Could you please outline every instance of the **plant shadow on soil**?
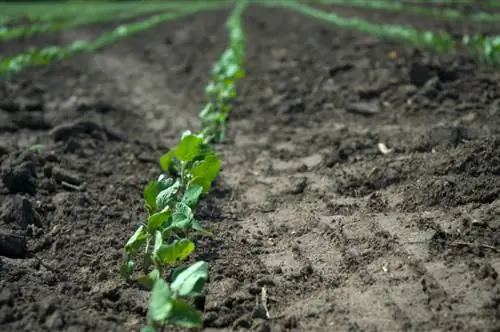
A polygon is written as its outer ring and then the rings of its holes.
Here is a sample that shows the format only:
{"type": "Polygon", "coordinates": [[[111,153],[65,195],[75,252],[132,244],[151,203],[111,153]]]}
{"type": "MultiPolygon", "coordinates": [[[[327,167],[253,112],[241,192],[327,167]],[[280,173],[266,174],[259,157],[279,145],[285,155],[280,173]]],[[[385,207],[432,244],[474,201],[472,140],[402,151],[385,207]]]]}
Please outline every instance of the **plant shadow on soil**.
{"type": "MultiPolygon", "coordinates": [[[[301,331],[437,331],[452,330],[493,331],[499,328],[500,210],[500,99],[499,70],[480,66],[464,58],[438,57],[410,47],[346,31],[286,11],[250,7],[243,19],[248,36],[247,76],[239,87],[241,96],[231,117],[227,142],[217,148],[225,161],[215,189],[202,203],[196,215],[216,234],[215,240],[202,241],[199,255],[210,262],[210,277],[204,307],[204,330],[301,331]]],[[[121,43],[95,55],[86,55],[58,64],[26,72],[11,81],[0,81],[0,160],[1,164],[0,249],[0,325],[4,330],[37,331],[137,331],[144,321],[149,293],[124,283],[116,271],[124,243],[144,216],[140,193],[147,181],[158,175],[157,158],[171,146],[204,104],[203,90],[211,67],[228,40],[222,23],[228,11],[189,16],[121,43]],[[119,62],[126,58],[148,69],[142,73],[119,62]],[[178,99],[189,99],[191,103],[178,111],[178,99]]],[[[100,29],[95,27],[84,33],[97,34],[100,29]]]]}

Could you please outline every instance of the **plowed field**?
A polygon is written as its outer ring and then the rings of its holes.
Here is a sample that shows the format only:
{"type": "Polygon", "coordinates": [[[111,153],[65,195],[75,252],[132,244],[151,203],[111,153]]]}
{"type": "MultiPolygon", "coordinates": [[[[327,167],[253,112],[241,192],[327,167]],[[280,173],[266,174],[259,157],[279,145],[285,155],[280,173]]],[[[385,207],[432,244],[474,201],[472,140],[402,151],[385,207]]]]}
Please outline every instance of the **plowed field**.
{"type": "MultiPolygon", "coordinates": [[[[246,76],[238,85],[240,96],[228,123],[228,138],[217,148],[223,159],[222,171],[211,193],[202,201],[196,216],[216,234],[196,255],[211,266],[204,310],[204,331],[498,331],[500,327],[500,231],[500,70],[457,56],[438,55],[409,46],[345,30],[284,9],[250,6],[242,17],[247,38],[246,76]],[[262,287],[266,286],[269,318],[259,306],[262,287]]],[[[228,36],[223,23],[230,11],[221,10],[184,17],[96,52],[26,71],[12,79],[0,81],[0,251],[0,330],[5,331],[138,331],[146,314],[150,293],[124,282],[117,270],[124,244],[144,216],[142,188],[158,174],[158,157],[175,144],[181,131],[196,126],[210,69],[226,45],[228,36]]],[[[29,45],[48,45],[95,37],[113,24],[107,23],[29,39],[29,45]]],[[[450,22],[427,18],[418,21],[418,28],[451,29],[450,22]]],[[[0,56],[24,50],[27,40],[2,43],[0,56]]],[[[367,10],[350,8],[348,14],[367,18],[367,10]]]]}

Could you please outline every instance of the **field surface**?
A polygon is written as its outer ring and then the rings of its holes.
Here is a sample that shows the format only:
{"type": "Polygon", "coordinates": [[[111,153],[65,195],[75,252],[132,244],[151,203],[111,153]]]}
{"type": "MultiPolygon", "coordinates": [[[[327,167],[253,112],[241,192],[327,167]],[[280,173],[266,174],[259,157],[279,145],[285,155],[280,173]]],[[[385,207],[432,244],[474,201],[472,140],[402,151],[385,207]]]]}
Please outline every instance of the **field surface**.
{"type": "MultiPolygon", "coordinates": [[[[229,120],[226,142],[216,146],[224,165],[211,193],[201,201],[196,216],[216,234],[194,257],[209,262],[210,274],[204,308],[204,331],[498,331],[500,327],[500,103],[500,69],[459,56],[437,55],[425,50],[347,30],[284,9],[250,6],[243,14],[242,22],[247,36],[246,75],[238,84],[239,97],[229,120]],[[267,290],[268,318],[261,308],[262,286],[267,290]]],[[[228,37],[223,23],[231,11],[219,10],[185,16],[97,51],[20,73],[12,79],[0,81],[0,300],[0,331],[139,331],[147,311],[149,293],[125,282],[117,272],[124,244],[145,215],[141,194],[147,182],[158,175],[158,157],[175,144],[182,130],[198,126],[198,113],[205,103],[204,90],[212,65],[226,46],[228,37]]],[[[0,56],[15,55],[30,46],[64,45],[78,39],[91,40],[118,23],[108,22],[0,43],[0,56]]],[[[487,24],[475,25],[380,12],[377,17],[367,9],[317,5],[321,9],[381,22],[392,22],[460,34],[465,29],[488,29],[487,24]]],[[[488,26],[499,34],[500,22],[488,26]]]]}

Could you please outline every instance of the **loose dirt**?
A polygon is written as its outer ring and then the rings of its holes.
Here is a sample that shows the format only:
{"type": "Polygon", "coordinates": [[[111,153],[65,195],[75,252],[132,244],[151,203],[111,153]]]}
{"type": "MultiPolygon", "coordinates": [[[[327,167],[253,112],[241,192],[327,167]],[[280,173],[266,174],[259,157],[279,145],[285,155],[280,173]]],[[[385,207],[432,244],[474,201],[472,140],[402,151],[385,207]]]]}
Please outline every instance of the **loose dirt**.
{"type": "MultiPolygon", "coordinates": [[[[217,235],[194,257],[207,260],[211,268],[204,309],[204,331],[495,331],[500,329],[500,253],[500,129],[500,71],[462,58],[438,57],[410,47],[347,31],[284,10],[251,8],[243,16],[248,38],[247,77],[240,82],[240,96],[230,120],[228,140],[218,148],[225,163],[213,191],[203,201],[196,215],[217,235]]],[[[158,175],[157,158],[171,147],[184,129],[196,129],[196,116],[204,102],[204,89],[211,66],[225,46],[227,39],[223,22],[229,11],[192,15],[119,43],[97,54],[86,55],[43,68],[27,71],[11,81],[0,81],[0,245],[0,328],[7,331],[138,331],[146,314],[148,293],[123,281],[116,271],[124,243],[145,215],[140,196],[145,183],[158,175]]],[[[59,38],[95,34],[101,29],[95,28],[59,38]]]]}

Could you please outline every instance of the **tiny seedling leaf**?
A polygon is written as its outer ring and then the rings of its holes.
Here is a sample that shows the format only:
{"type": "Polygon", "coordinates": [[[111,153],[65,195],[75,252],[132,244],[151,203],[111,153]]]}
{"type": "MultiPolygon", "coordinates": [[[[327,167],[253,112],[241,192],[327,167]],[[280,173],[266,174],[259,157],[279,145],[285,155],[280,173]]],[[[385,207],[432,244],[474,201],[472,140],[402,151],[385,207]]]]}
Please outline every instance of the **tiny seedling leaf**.
{"type": "Polygon", "coordinates": [[[133,272],[134,262],[128,259],[127,259],[120,264],[119,271],[122,276],[126,279],[129,280],[133,272]]]}
{"type": "Polygon", "coordinates": [[[175,150],[175,156],[178,160],[182,161],[187,162],[191,161],[199,155],[202,148],[203,139],[194,135],[186,135],[185,138],[184,136],[175,150]]]}
{"type": "Polygon", "coordinates": [[[146,327],[142,327],[140,332],[157,332],[157,331],[154,327],[148,326],[144,326],[146,327]]]}
{"type": "Polygon", "coordinates": [[[213,233],[206,229],[197,221],[193,219],[191,223],[191,228],[197,232],[198,233],[205,236],[212,237],[214,236],[213,233]]]}
{"type": "Polygon", "coordinates": [[[177,181],[175,183],[159,192],[156,198],[156,205],[158,209],[163,209],[168,206],[180,187],[180,183],[181,182],[177,181]]]}
{"type": "Polygon", "coordinates": [[[197,163],[192,167],[190,171],[193,178],[192,183],[198,185],[202,187],[204,192],[208,192],[211,188],[212,182],[216,177],[219,171],[221,166],[221,162],[219,158],[214,152],[208,153],[205,157],[205,159],[197,163]]]}
{"type": "Polygon", "coordinates": [[[139,283],[148,289],[152,289],[155,283],[160,277],[160,273],[158,269],[153,269],[149,274],[140,276],[137,280],[139,283]]]}
{"type": "Polygon", "coordinates": [[[167,223],[170,217],[171,213],[171,212],[168,206],[167,206],[161,211],[156,213],[149,216],[148,219],[147,225],[149,232],[153,232],[155,230],[160,228],[167,223]]]}
{"type": "Polygon", "coordinates": [[[160,165],[161,169],[165,172],[169,172],[174,163],[175,150],[173,148],[166,153],[160,157],[160,165]]]}
{"type": "Polygon", "coordinates": [[[173,307],[172,308],[171,316],[169,318],[169,322],[183,328],[193,328],[202,326],[202,313],[197,311],[194,307],[178,299],[174,299],[172,302],[173,307]]]}
{"type": "Polygon", "coordinates": [[[195,249],[195,244],[191,240],[187,239],[179,239],[168,245],[162,245],[156,253],[156,254],[162,263],[168,265],[172,265],[184,260],[189,257],[189,256],[195,249]]]}
{"type": "Polygon", "coordinates": [[[163,324],[168,317],[171,313],[173,305],[172,302],[172,293],[168,284],[162,278],[158,278],[154,284],[148,310],[148,318],[153,322],[159,324],[163,324]]]}
{"type": "Polygon", "coordinates": [[[140,248],[144,243],[148,237],[148,235],[144,230],[144,225],[141,225],[131,237],[130,237],[125,246],[126,251],[130,254],[135,252],[139,250],[140,248]]]}
{"type": "Polygon", "coordinates": [[[198,185],[189,185],[182,198],[182,202],[191,208],[192,208],[197,204],[200,197],[203,192],[203,187],[202,187],[198,185]]]}
{"type": "Polygon", "coordinates": [[[156,198],[162,189],[161,186],[163,185],[158,181],[152,181],[145,187],[144,192],[144,198],[147,205],[152,209],[156,209],[156,198]]]}
{"type": "Polygon", "coordinates": [[[154,256],[156,254],[163,244],[163,240],[162,233],[158,230],[156,230],[155,235],[155,241],[154,245],[153,254],[154,256]]]}
{"type": "Polygon", "coordinates": [[[172,215],[172,223],[170,227],[174,228],[183,229],[190,228],[191,223],[193,219],[193,213],[190,207],[186,204],[182,202],[180,202],[176,204],[176,209],[174,213],[172,215]]]}
{"type": "Polygon", "coordinates": [[[208,264],[203,261],[198,261],[177,275],[176,279],[172,282],[171,287],[178,297],[195,296],[201,294],[204,285],[208,277],[208,264]]]}

